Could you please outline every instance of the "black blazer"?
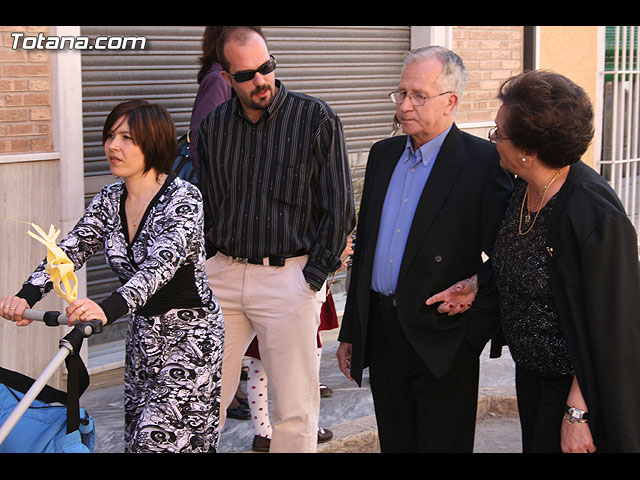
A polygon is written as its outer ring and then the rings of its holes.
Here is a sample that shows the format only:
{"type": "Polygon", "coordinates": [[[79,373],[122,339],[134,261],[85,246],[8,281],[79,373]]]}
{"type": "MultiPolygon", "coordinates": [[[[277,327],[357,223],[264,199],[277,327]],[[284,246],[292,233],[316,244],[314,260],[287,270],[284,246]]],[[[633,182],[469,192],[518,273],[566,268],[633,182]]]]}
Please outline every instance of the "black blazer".
{"type": "MultiPolygon", "coordinates": [[[[480,350],[498,329],[497,295],[490,279],[482,274],[480,291],[471,309],[466,313],[450,317],[437,312],[437,305],[426,306],[425,299],[461,280],[483,271],[482,252],[490,256],[496,234],[513,187],[512,177],[500,167],[496,149],[490,142],[460,131],[454,124],[444,142],[418,204],[400,270],[396,295],[400,323],[412,346],[433,374],[439,378],[449,370],[464,339],[480,350]]],[[[352,343],[351,376],[361,385],[362,370],[367,367],[366,343],[373,261],[382,209],[387,188],[395,166],[406,144],[407,136],[387,138],[375,144],[369,154],[360,209],[349,290],[339,340],[352,343]]]]}
{"type": "Polygon", "coordinates": [[[640,365],[640,266],[638,260],[637,234],[616,194],[600,175],[581,161],[572,165],[567,179],[559,192],[552,211],[547,243],[550,256],[550,280],[564,336],[566,337],[576,375],[589,410],[591,431],[598,450],[606,452],[640,452],[640,383],[637,378],[640,365]]]}

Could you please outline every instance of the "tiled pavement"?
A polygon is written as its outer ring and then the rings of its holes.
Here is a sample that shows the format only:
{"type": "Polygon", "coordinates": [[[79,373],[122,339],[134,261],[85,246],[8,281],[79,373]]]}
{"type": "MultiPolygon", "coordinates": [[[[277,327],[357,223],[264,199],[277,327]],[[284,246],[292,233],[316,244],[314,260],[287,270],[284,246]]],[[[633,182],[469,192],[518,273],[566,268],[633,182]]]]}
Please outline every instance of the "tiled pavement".
{"type": "MultiPolygon", "coordinates": [[[[366,380],[362,388],[348,381],[338,369],[335,354],[337,341],[324,341],[320,380],[333,390],[333,396],[321,399],[320,426],[334,431],[334,439],[319,446],[319,452],[329,453],[336,452],[358,452],[369,453],[377,451],[375,420],[370,392],[366,380]]],[[[520,435],[515,402],[515,393],[513,385],[513,364],[508,354],[501,359],[489,359],[486,351],[481,358],[481,369],[479,401],[479,416],[477,427],[475,453],[520,453],[520,435]]],[[[87,409],[94,418],[96,425],[96,453],[119,453],[123,451],[123,399],[122,384],[86,391],[81,400],[81,405],[87,409]]],[[[220,453],[250,452],[253,433],[251,422],[229,419],[222,433],[219,448],[220,453]]]]}

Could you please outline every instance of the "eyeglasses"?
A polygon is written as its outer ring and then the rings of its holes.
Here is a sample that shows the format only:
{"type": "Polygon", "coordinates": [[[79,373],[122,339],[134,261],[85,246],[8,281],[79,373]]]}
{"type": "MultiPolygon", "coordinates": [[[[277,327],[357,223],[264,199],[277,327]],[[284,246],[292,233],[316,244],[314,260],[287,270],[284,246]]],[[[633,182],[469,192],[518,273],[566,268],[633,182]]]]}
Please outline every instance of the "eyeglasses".
{"type": "Polygon", "coordinates": [[[496,126],[489,130],[488,137],[489,141],[493,143],[497,143],[502,140],[508,140],[510,139],[506,137],[502,137],[497,134],[498,127],[496,126]]]}
{"type": "Polygon", "coordinates": [[[449,91],[440,93],[433,96],[428,97],[423,95],[419,93],[408,93],[402,90],[398,90],[389,94],[391,101],[400,106],[408,96],[413,106],[421,106],[425,104],[427,100],[428,100],[447,94],[454,92],[449,91]]]}
{"type": "Polygon", "coordinates": [[[267,75],[273,72],[276,68],[276,62],[274,57],[270,54],[270,60],[262,65],[256,70],[247,70],[238,72],[234,74],[227,72],[229,76],[233,78],[237,83],[244,83],[252,80],[257,72],[263,75],[267,75]]]}

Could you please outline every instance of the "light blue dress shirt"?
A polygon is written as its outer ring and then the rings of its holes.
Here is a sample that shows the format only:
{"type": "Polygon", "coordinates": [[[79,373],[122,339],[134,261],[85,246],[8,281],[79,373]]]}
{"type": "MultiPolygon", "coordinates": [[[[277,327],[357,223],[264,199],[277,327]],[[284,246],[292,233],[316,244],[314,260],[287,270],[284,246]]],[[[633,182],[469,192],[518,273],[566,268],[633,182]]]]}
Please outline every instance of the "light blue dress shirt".
{"type": "Polygon", "coordinates": [[[412,224],[416,208],[437,156],[450,129],[449,129],[414,151],[410,136],[407,137],[407,144],[395,168],[387,190],[383,207],[374,259],[372,281],[372,290],[385,295],[395,295],[397,282],[407,240],[412,224]]]}

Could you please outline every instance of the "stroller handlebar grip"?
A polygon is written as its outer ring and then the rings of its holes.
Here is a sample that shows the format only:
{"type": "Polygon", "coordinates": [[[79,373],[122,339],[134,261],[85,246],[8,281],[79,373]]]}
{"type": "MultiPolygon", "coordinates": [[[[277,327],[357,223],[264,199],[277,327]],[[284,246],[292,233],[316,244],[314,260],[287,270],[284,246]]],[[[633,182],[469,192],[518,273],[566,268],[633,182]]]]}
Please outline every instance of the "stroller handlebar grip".
{"type": "MultiPolygon", "coordinates": [[[[45,312],[38,310],[34,310],[27,308],[22,315],[22,318],[39,322],[43,322],[50,327],[56,327],[60,325],[69,325],[69,318],[62,313],[54,311],[45,312]]],[[[97,333],[102,333],[102,321],[98,320],[93,320],[86,322],[77,321],[73,326],[80,330],[85,338],[97,333]]]]}
{"type": "Polygon", "coordinates": [[[59,312],[55,311],[41,311],[30,309],[26,309],[22,316],[24,318],[28,320],[37,321],[43,321],[46,325],[51,326],[68,325],[68,318],[63,314],[59,312]]]}
{"type": "MultiPolygon", "coordinates": [[[[41,311],[29,309],[26,309],[22,316],[24,319],[35,321],[43,321],[48,326],[68,325],[68,317],[61,313],[56,311],[41,311]]],[[[75,327],[81,330],[84,337],[88,337],[93,334],[101,333],[103,328],[102,321],[98,320],[90,320],[92,321],[81,322],[79,321],[74,324],[75,327]]]]}

